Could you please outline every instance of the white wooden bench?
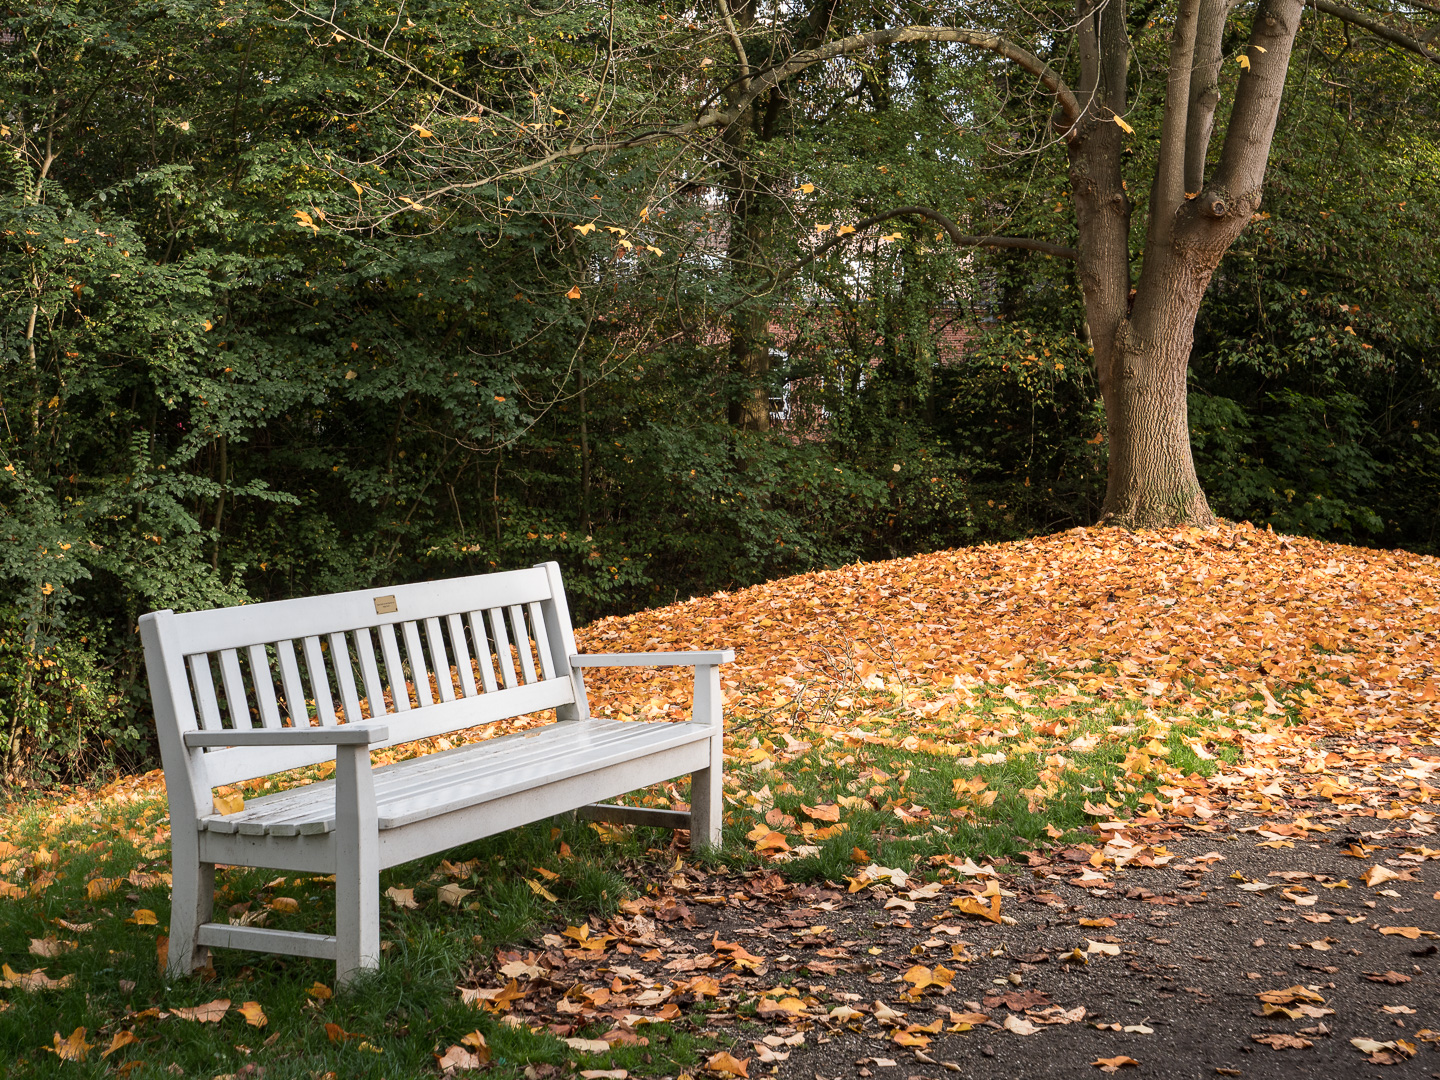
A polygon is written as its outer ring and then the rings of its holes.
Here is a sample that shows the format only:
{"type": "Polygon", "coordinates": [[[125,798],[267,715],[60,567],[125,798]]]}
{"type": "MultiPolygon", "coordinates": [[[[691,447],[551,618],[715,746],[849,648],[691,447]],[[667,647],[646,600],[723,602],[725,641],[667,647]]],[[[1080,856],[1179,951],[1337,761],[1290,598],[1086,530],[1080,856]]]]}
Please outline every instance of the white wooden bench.
{"type": "Polygon", "coordinates": [[[690,829],[692,846],[719,845],[721,838],[722,702],[718,666],[733,659],[732,650],[578,656],[559,568],[550,562],[532,569],[184,614],[156,611],[140,619],[171,816],[173,887],[168,966],[177,975],[205,966],[211,946],[334,959],[339,984],[379,963],[379,873],[382,869],[572,809],[592,818],[690,829]],[[330,936],[211,921],[216,863],[336,876],[336,933],[330,936]],[[581,669],[590,666],[690,666],[694,668],[693,716],[684,722],[625,722],[591,718],[581,669]],[[369,751],[554,708],[554,723],[372,768],[369,751]],[[334,778],[255,799],[233,814],[215,812],[213,788],[322,762],[334,756],[334,778]],[[690,812],[593,805],[638,788],[690,774],[690,812]]]}

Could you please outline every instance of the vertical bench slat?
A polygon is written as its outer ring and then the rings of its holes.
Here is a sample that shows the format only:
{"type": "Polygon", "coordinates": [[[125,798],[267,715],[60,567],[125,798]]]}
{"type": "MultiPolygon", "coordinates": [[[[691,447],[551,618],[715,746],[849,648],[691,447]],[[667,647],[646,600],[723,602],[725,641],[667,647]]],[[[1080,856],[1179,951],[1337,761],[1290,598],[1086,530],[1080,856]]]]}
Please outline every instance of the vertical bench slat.
{"type": "Polygon", "coordinates": [[[539,654],[543,679],[549,680],[557,677],[550,643],[544,621],[542,603],[533,602],[528,605],[528,609],[535,639],[536,649],[539,654]]]}
{"type": "Polygon", "coordinates": [[[226,708],[230,718],[232,729],[248,730],[254,727],[236,650],[229,649],[220,651],[219,657],[221,673],[226,699],[226,708]]]}
{"type": "Polygon", "coordinates": [[[499,608],[487,609],[487,620],[491,629],[495,647],[495,652],[499,662],[505,688],[514,688],[518,682],[505,623],[505,611],[499,608]]]}
{"type": "Polygon", "coordinates": [[[433,617],[425,620],[425,640],[429,649],[438,690],[442,703],[455,700],[454,681],[446,651],[441,626],[438,618],[433,617]]]}
{"type": "Polygon", "coordinates": [[[393,624],[386,624],[378,628],[387,676],[397,713],[412,709],[408,694],[405,690],[405,673],[398,646],[393,624]]]}
{"type": "Polygon", "coordinates": [[[205,730],[221,730],[223,726],[210,667],[211,658],[209,654],[202,653],[189,656],[189,665],[193,681],[196,700],[199,710],[200,726],[205,730]]]}
{"type": "Polygon", "coordinates": [[[455,664],[458,670],[463,694],[467,697],[475,696],[477,692],[469,652],[465,639],[465,630],[461,616],[457,614],[452,614],[446,617],[455,656],[455,664]]]}
{"type": "Polygon", "coordinates": [[[359,657],[362,675],[366,690],[371,718],[377,718],[388,713],[384,699],[384,686],[380,679],[373,640],[367,627],[360,627],[353,631],[356,651],[359,657]]]}
{"type": "Polygon", "coordinates": [[[319,637],[310,636],[303,639],[303,647],[312,694],[315,702],[317,716],[322,726],[334,726],[336,722],[333,699],[330,689],[329,676],[326,668],[323,649],[319,637]]]}
{"type": "Polygon", "coordinates": [[[467,615],[481,672],[483,688],[485,692],[494,692],[497,688],[496,678],[491,659],[491,650],[485,627],[483,612],[473,611],[467,615]]]}
{"type": "Polygon", "coordinates": [[[309,719],[304,692],[292,640],[284,639],[276,643],[277,658],[285,697],[286,710],[294,727],[309,727],[309,719]]]}
{"type": "Polygon", "coordinates": [[[274,677],[270,666],[267,646],[263,644],[247,646],[247,651],[252,683],[254,689],[262,726],[266,728],[278,728],[282,726],[275,690],[274,677]]]}
{"type": "Polygon", "coordinates": [[[362,717],[348,641],[343,631],[329,634],[332,661],[338,686],[340,691],[345,719],[347,723],[360,721],[362,717]]]}
{"type": "Polygon", "coordinates": [[[421,707],[433,705],[433,697],[430,686],[427,666],[416,622],[406,621],[402,626],[404,638],[417,700],[421,707]]]}
{"type": "Polygon", "coordinates": [[[537,679],[531,645],[530,635],[527,628],[523,608],[519,605],[513,605],[508,608],[515,645],[521,665],[521,671],[526,684],[534,684],[537,679]]]}
{"type": "Polygon", "coordinates": [[[569,656],[578,652],[574,637],[572,625],[558,564],[551,562],[543,564],[549,586],[549,598],[542,601],[554,664],[561,677],[569,678],[573,690],[574,704],[556,707],[556,716],[558,721],[584,721],[590,718],[587,694],[581,669],[570,667],[569,656]]]}

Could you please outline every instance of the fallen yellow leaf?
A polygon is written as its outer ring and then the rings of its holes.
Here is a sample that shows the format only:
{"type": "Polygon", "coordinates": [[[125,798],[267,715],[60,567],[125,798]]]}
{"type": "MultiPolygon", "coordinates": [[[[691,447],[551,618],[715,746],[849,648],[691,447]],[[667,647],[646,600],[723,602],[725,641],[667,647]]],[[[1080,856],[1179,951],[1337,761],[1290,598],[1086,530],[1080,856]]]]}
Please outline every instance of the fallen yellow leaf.
{"type": "Polygon", "coordinates": [[[61,1060],[78,1061],[84,1061],[93,1046],[85,1041],[86,1027],[77,1027],[68,1038],[63,1039],[58,1031],[54,1034],[53,1046],[44,1048],[56,1054],[61,1060]]]}

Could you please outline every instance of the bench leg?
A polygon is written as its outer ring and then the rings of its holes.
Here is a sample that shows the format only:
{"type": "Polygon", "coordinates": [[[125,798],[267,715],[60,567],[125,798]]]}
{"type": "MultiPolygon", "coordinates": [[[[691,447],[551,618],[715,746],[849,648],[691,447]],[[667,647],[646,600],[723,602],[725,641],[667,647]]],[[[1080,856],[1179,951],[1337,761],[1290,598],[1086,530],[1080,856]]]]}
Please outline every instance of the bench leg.
{"type": "Polygon", "coordinates": [[[692,720],[697,723],[706,723],[712,726],[713,734],[709,741],[709,767],[693,773],[690,793],[691,815],[691,849],[695,851],[705,847],[720,848],[722,841],[723,812],[722,805],[723,765],[723,700],[718,665],[701,665],[695,669],[692,720]]]}
{"type": "Polygon", "coordinates": [[[197,841],[187,837],[183,839],[172,837],[172,901],[167,962],[167,971],[173,976],[184,976],[207,967],[209,959],[209,948],[197,944],[198,927],[211,920],[213,913],[214,883],[215,869],[214,864],[199,862],[197,841]]]}
{"type": "Polygon", "coordinates": [[[379,875],[378,830],[373,780],[367,746],[345,746],[337,748],[336,794],[336,987],[346,984],[363,971],[377,969],[380,955],[378,879],[379,875]]]}
{"type": "Polygon", "coordinates": [[[719,848],[722,842],[723,811],[722,796],[722,749],[721,740],[718,736],[710,740],[711,766],[692,774],[690,798],[690,843],[693,851],[704,847],[719,848]]]}

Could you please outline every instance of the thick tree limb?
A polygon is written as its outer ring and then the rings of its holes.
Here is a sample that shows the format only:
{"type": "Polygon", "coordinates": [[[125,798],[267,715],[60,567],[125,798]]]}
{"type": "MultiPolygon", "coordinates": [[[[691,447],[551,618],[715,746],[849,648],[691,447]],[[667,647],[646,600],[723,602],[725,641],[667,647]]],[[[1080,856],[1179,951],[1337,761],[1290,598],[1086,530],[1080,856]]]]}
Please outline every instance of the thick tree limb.
{"type": "Polygon", "coordinates": [[[1202,0],[1196,39],[1194,62],[1190,82],[1185,154],[1184,185],[1186,193],[1199,192],[1203,186],[1206,158],[1213,128],[1214,115],[1220,99],[1219,78],[1223,59],[1222,46],[1226,22],[1239,0],[1202,0]]]}
{"type": "Polygon", "coordinates": [[[1100,50],[1097,28],[1097,15],[1093,0],[1078,0],[1076,25],[1077,47],[1080,70],[1080,80],[1077,90],[1077,97],[1088,110],[1092,105],[1101,83],[1100,64],[1100,50]]]}
{"type": "Polygon", "coordinates": [[[833,236],[804,257],[782,271],[776,276],[773,285],[779,285],[791,278],[807,265],[823,257],[844,243],[849,236],[859,236],[877,224],[899,217],[921,217],[937,223],[957,247],[980,246],[1031,250],[1055,257],[1077,260],[1080,254],[1076,249],[1042,240],[1014,237],[967,235],[946,215],[929,207],[919,206],[904,206],[862,219],[853,226],[853,232],[833,236]]]}
{"type": "Polygon", "coordinates": [[[1128,65],[1130,46],[1125,0],[1107,0],[1098,7],[1097,16],[1099,20],[1099,42],[1101,53],[1101,87],[1104,102],[1115,115],[1123,115],[1128,109],[1128,65]]]}
{"type": "Polygon", "coordinates": [[[1431,61],[1440,63],[1440,52],[1368,15],[1332,0],[1305,0],[1306,4],[1316,10],[1365,29],[1385,40],[1431,61]]]}
{"type": "Polygon", "coordinates": [[[1175,212],[1185,199],[1184,170],[1190,88],[1202,0],[1181,0],[1170,44],[1167,87],[1162,120],[1157,163],[1152,187],[1148,250],[1158,250],[1169,238],[1175,212]]]}
{"type": "Polygon", "coordinates": [[[1262,0],[1256,10],[1247,49],[1248,66],[1241,74],[1217,173],[1194,205],[1202,215],[1218,220],[1239,212],[1247,222],[1258,203],[1290,62],[1290,56],[1305,0],[1262,0]]]}

